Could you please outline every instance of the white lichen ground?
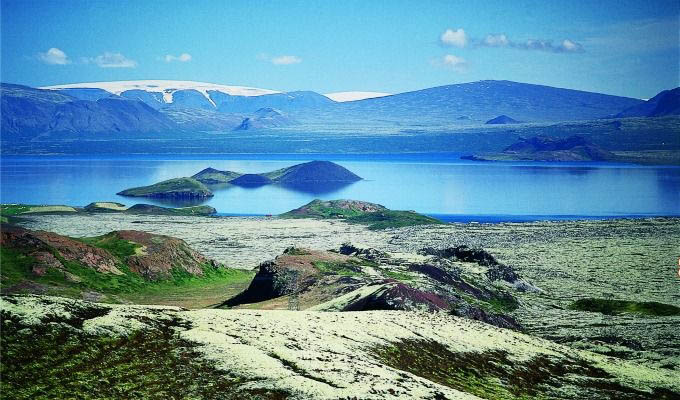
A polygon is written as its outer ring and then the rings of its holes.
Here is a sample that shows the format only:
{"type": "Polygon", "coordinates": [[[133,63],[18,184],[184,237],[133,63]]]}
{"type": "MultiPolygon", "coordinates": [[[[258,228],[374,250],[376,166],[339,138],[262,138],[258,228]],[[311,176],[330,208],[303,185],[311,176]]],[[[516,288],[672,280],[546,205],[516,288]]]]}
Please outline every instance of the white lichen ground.
{"type": "MultiPolygon", "coordinates": [[[[427,340],[441,343],[454,352],[500,350],[508,352],[512,361],[526,361],[537,355],[544,355],[558,359],[569,357],[585,359],[615,376],[615,381],[643,390],[660,386],[680,393],[680,375],[676,372],[652,368],[570,348],[523,334],[439,313],[383,311],[339,313],[294,311],[205,310],[188,311],[171,307],[121,306],[96,305],[110,310],[107,315],[85,320],[82,330],[95,334],[124,335],[140,329],[152,329],[155,325],[178,319],[190,323],[189,327],[176,329],[181,338],[201,345],[196,349],[224,373],[245,377],[250,387],[269,387],[283,389],[295,394],[297,398],[312,398],[316,399],[354,397],[365,399],[406,398],[431,398],[438,393],[450,399],[477,398],[408,373],[385,366],[372,355],[371,348],[405,339],[427,340]]],[[[37,324],[48,315],[70,318],[77,315],[77,310],[92,307],[93,303],[54,297],[27,296],[0,299],[0,310],[20,318],[24,324],[37,324]]]]}

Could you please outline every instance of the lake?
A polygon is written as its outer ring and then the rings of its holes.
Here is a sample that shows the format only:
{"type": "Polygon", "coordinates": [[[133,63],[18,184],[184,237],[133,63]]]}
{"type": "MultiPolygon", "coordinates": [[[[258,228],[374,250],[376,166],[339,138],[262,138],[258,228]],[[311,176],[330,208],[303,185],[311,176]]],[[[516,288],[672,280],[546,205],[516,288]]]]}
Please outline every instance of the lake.
{"type": "Polygon", "coordinates": [[[206,167],[250,173],[265,172],[312,160],[328,160],[337,162],[365,179],[348,185],[300,186],[269,185],[256,188],[245,188],[228,185],[213,188],[214,198],[191,204],[205,204],[215,207],[221,215],[254,215],[277,214],[296,208],[314,199],[354,199],[379,203],[393,209],[413,210],[449,221],[477,221],[484,222],[613,217],[680,216],[680,167],[639,166],[626,164],[591,163],[506,162],[484,163],[460,160],[458,154],[446,154],[384,154],[380,155],[296,154],[160,155],[62,156],[3,156],[1,160],[1,202],[8,203],[86,205],[95,201],[115,201],[125,204],[148,203],[166,206],[184,206],[186,202],[122,197],[114,194],[126,188],[151,184],[169,178],[192,175],[206,167]]]}

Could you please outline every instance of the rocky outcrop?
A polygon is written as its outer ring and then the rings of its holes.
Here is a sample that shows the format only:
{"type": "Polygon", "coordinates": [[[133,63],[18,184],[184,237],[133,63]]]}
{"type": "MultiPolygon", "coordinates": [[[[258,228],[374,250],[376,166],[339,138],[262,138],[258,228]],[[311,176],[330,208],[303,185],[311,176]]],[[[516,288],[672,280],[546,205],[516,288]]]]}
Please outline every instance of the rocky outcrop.
{"type": "Polygon", "coordinates": [[[301,309],[324,311],[341,311],[396,310],[407,311],[450,312],[456,315],[489,323],[505,328],[520,329],[520,325],[507,313],[517,306],[517,301],[508,291],[497,289],[486,275],[472,276],[452,266],[449,260],[438,257],[428,257],[416,262],[398,259],[373,249],[362,249],[346,244],[341,247],[339,253],[290,248],[275,259],[260,265],[258,272],[247,290],[225,302],[223,306],[232,307],[250,304],[249,308],[286,308],[293,304],[301,309]]]}
{"type": "Polygon", "coordinates": [[[127,256],[126,263],[131,270],[149,280],[168,279],[175,268],[191,275],[203,275],[202,266],[209,261],[204,256],[190,248],[183,240],[167,236],[155,235],[139,231],[118,231],[108,234],[119,239],[140,245],[135,255],[127,256]]]}

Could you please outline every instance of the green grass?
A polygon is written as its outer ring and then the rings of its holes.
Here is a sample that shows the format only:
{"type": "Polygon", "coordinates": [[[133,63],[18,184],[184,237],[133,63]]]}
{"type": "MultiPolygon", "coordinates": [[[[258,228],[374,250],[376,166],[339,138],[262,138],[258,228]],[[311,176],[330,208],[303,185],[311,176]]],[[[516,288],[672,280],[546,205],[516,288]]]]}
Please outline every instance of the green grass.
{"type": "Polygon", "coordinates": [[[411,281],[416,278],[411,274],[402,272],[394,271],[388,268],[379,268],[380,272],[385,276],[399,281],[406,282],[411,281]]]}
{"type": "Polygon", "coordinates": [[[124,261],[128,256],[135,255],[138,248],[142,247],[141,245],[121,239],[114,233],[110,233],[105,235],[94,237],[75,239],[90,245],[107,250],[113,255],[124,261]]]}
{"type": "Polygon", "coordinates": [[[119,193],[120,194],[126,196],[157,196],[166,195],[170,196],[174,194],[187,193],[191,193],[195,196],[212,196],[212,192],[202,183],[192,178],[182,177],[184,178],[175,178],[160,182],[152,185],[127,189],[119,193]]]}
{"type": "Polygon", "coordinates": [[[324,219],[341,218],[347,218],[359,216],[365,214],[365,212],[357,209],[328,206],[322,200],[314,200],[306,205],[305,208],[306,214],[301,215],[289,212],[283,214],[280,216],[287,218],[320,218],[324,219]]]}
{"type": "Polygon", "coordinates": [[[325,274],[331,275],[354,276],[361,275],[363,274],[360,266],[363,264],[360,261],[350,260],[347,262],[339,262],[317,261],[313,261],[312,263],[316,269],[325,274]]]}
{"type": "Polygon", "coordinates": [[[366,213],[346,218],[346,222],[368,225],[368,229],[373,230],[379,230],[391,228],[396,228],[410,226],[420,225],[443,224],[437,219],[419,214],[411,211],[397,211],[389,210],[382,212],[366,213]]]}
{"type": "MultiPolygon", "coordinates": [[[[155,331],[139,331],[128,336],[114,337],[89,335],[79,330],[53,324],[34,327],[23,326],[9,314],[3,313],[2,318],[1,353],[2,357],[0,389],[4,398],[27,399],[75,398],[82,399],[120,398],[135,399],[240,399],[244,398],[261,399],[283,399],[288,397],[288,393],[278,390],[239,390],[239,386],[248,382],[243,378],[232,376],[216,369],[196,352],[194,344],[181,340],[173,333],[172,326],[182,323],[175,320],[155,331]]],[[[72,325],[74,321],[54,321],[72,325]]]]}
{"type": "Polygon", "coordinates": [[[4,217],[17,215],[26,212],[30,210],[32,206],[28,205],[18,204],[2,204],[0,207],[0,214],[4,217]]]}
{"type": "Polygon", "coordinates": [[[680,307],[656,302],[642,302],[619,300],[602,299],[594,298],[579,299],[568,307],[573,310],[597,312],[607,315],[611,315],[623,313],[627,313],[651,316],[676,316],[680,315],[680,307]]]}

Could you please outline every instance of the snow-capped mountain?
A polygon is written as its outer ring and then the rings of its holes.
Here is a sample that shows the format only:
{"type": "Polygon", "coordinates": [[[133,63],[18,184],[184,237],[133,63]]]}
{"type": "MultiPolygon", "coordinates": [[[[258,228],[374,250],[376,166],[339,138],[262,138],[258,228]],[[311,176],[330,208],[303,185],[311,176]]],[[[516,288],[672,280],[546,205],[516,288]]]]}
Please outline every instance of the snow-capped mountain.
{"type": "Polygon", "coordinates": [[[83,83],[47,86],[39,89],[53,91],[80,99],[93,101],[112,96],[117,96],[132,100],[140,101],[157,110],[186,109],[213,111],[224,113],[251,113],[263,108],[274,108],[287,112],[334,104],[332,100],[320,94],[309,91],[281,92],[273,90],[239,86],[231,86],[201,82],[162,80],[143,80],[139,81],[123,81],[83,83]]]}
{"type": "Polygon", "coordinates": [[[357,91],[348,91],[346,92],[338,92],[323,94],[327,97],[336,102],[345,102],[362,100],[366,99],[383,97],[393,95],[390,93],[377,92],[357,91]]]}
{"type": "Polygon", "coordinates": [[[66,89],[100,89],[119,96],[128,91],[137,90],[154,93],[162,93],[162,98],[164,103],[168,104],[173,102],[173,94],[178,91],[187,90],[193,90],[199,92],[211,103],[215,104],[211,98],[209,91],[219,92],[233,96],[246,96],[246,97],[280,93],[279,91],[241,86],[232,86],[201,82],[189,81],[161,80],[138,80],[134,81],[123,81],[101,82],[79,83],[41,87],[41,89],[59,90],[66,89]]]}

